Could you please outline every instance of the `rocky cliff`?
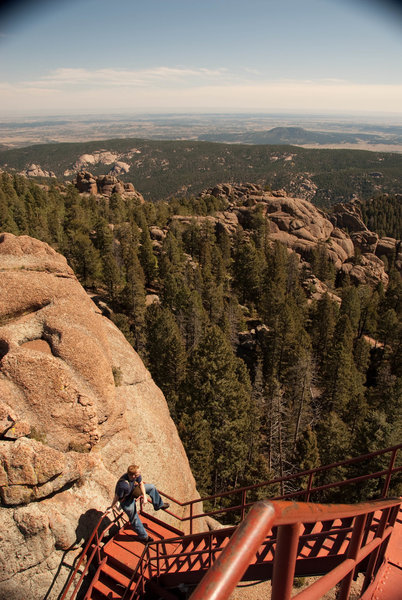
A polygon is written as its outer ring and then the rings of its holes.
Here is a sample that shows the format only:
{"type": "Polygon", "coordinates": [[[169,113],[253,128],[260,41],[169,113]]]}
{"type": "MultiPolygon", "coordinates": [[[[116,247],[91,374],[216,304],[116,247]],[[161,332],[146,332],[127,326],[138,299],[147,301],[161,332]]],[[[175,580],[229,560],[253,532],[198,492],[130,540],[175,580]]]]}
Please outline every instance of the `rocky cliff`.
{"type": "Polygon", "coordinates": [[[133,462],[141,465],[145,480],[155,482],[160,489],[181,500],[193,498],[197,493],[188,462],[162,393],[154,383],[139,357],[118,329],[101,314],[80,285],[65,259],[46,244],[31,238],[4,233],[0,235],[0,553],[0,598],[33,600],[57,598],[68,573],[62,564],[71,564],[77,552],[67,550],[82,542],[112,499],[116,479],[133,462]]]}
{"type": "MultiPolygon", "coordinates": [[[[289,197],[283,190],[275,191],[265,191],[258,185],[247,183],[242,185],[220,184],[204,192],[201,196],[210,195],[226,200],[227,208],[213,216],[200,217],[174,216],[173,220],[189,225],[192,221],[211,223],[225,228],[229,234],[234,234],[239,224],[247,231],[255,215],[260,215],[266,219],[269,240],[281,242],[300,256],[302,263],[306,264],[311,260],[313,252],[320,246],[338,271],[348,275],[353,282],[363,284],[376,285],[381,282],[385,287],[389,281],[381,256],[395,257],[395,266],[402,272],[402,250],[400,241],[390,238],[380,239],[377,234],[369,231],[362,220],[358,204],[354,203],[337,205],[331,214],[325,213],[306,200],[289,197]]],[[[156,242],[159,238],[157,234],[151,230],[151,235],[156,242]]]]}
{"type": "Polygon", "coordinates": [[[114,193],[119,194],[124,197],[130,197],[136,200],[140,203],[144,203],[144,198],[134,187],[133,183],[124,183],[115,176],[115,173],[121,173],[117,169],[110,174],[99,176],[95,176],[86,171],[81,171],[77,173],[76,177],[73,181],[73,183],[80,193],[85,193],[97,195],[110,196],[114,193]]]}

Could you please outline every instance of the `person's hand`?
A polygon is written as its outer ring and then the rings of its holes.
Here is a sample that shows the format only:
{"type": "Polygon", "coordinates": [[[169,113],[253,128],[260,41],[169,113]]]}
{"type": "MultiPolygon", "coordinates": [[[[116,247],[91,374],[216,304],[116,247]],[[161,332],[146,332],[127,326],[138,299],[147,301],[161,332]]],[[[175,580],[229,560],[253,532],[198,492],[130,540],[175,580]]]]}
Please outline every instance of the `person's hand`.
{"type": "Polygon", "coordinates": [[[147,504],[148,502],[147,496],[146,498],[144,495],[143,500],[143,505],[147,504]]]}

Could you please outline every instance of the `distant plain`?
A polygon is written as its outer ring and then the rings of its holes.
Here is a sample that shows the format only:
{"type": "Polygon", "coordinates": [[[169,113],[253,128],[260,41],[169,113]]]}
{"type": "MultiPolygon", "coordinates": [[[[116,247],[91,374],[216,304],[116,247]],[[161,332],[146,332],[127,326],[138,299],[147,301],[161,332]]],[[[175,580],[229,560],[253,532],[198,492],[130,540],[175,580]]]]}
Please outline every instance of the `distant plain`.
{"type": "Polygon", "coordinates": [[[119,115],[72,115],[2,118],[0,122],[0,148],[14,148],[43,143],[73,142],[119,138],[138,138],[154,140],[185,140],[253,144],[289,144],[309,148],[335,148],[369,150],[380,152],[402,152],[402,119],[382,116],[374,117],[367,117],[311,115],[223,114],[163,114],[119,115]]]}

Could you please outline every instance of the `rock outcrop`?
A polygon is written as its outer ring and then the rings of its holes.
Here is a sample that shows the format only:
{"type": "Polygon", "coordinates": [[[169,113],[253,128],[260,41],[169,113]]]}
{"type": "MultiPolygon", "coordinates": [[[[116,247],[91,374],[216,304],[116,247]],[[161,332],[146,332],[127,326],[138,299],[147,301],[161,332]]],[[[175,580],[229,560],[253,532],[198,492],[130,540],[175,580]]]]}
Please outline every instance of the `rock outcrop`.
{"type": "Polygon", "coordinates": [[[128,196],[137,200],[141,203],[144,203],[144,198],[134,187],[133,183],[125,183],[119,180],[118,178],[111,174],[99,176],[95,176],[86,171],[80,171],[77,175],[73,182],[80,193],[85,193],[97,195],[110,196],[114,193],[120,194],[122,196],[128,196]]]}
{"type": "MultiPolygon", "coordinates": [[[[337,270],[347,273],[353,281],[375,285],[380,282],[387,286],[388,278],[383,263],[378,257],[396,254],[396,265],[402,264],[402,256],[399,242],[390,238],[379,239],[377,234],[370,232],[363,223],[358,203],[351,203],[347,205],[338,205],[330,215],[322,211],[306,200],[288,197],[283,190],[273,191],[266,191],[254,184],[220,184],[206,191],[202,195],[212,195],[226,201],[225,210],[213,216],[195,217],[196,223],[208,222],[224,228],[232,235],[240,223],[246,231],[256,214],[263,217],[267,220],[269,240],[282,242],[291,250],[299,254],[304,262],[309,262],[318,246],[322,248],[337,270]]],[[[194,222],[194,218],[183,216],[174,216],[175,220],[187,224],[194,222]]]]}
{"type": "MultiPolygon", "coordinates": [[[[76,554],[68,549],[83,541],[111,501],[116,479],[133,462],[140,464],[146,480],[155,482],[160,489],[182,501],[197,497],[194,479],[164,398],[136,353],[113,323],[104,317],[80,285],[65,259],[46,244],[28,237],[0,234],[0,500],[0,598],[36,600],[45,596],[50,600],[57,597],[68,573],[63,565],[72,563],[76,554]]],[[[180,515],[180,507],[173,506],[180,515]]]]}
{"type": "Polygon", "coordinates": [[[21,174],[27,177],[36,177],[55,178],[56,176],[54,172],[52,171],[48,171],[44,169],[39,165],[32,163],[28,168],[24,170],[21,174]]]}

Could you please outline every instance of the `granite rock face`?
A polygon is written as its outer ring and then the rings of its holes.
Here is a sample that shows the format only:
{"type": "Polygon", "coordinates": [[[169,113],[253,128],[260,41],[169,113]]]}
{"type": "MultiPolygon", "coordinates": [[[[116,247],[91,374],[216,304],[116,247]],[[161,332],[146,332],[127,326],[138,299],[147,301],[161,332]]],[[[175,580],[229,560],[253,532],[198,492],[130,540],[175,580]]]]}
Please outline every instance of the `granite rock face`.
{"type": "Polygon", "coordinates": [[[48,171],[44,169],[39,165],[33,163],[25,170],[21,173],[27,177],[36,177],[55,178],[56,176],[54,172],[52,171],[48,171]]]}
{"type": "MultiPolygon", "coordinates": [[[[335,206],[331,214],[325,213],[306,200],[288,197],[284,190],[267,191],[254,184],[245,183],[240,185],[220,184],[211,189],[205,191],[203,195],[212,195],[226,201],[225,209],[214,216],[196,217],[197,222],[208,222],[224,228],[229,234],[233,234],[238,224],[242,225],[246,231],[249,224],[257,214],[267,220],[269,240],[279,241],[298,254],[304,262],[310,262],[313,252],[319,247],[323,248],[337,270],[349,274],[353,281],[375,285],[380,282],[387,286],[388,279],[383,262],[377,257],[396,255],[397,269],[402,263],[400,242],[389,238],[379,239],[377,234],[369,231],[363,222],[358,202],[353,202],[335,206]]],[[[176,216],[175,219],[185,224],[191,223],[189,217],[176,216]]]]}
{"type": "Polygon", "coordinates": [[[97,195],[110,196],[114,193],[131,197],[137,200],[141,203],[144,203],[144,198],[134,187],[132,183],[125,183],[119,180],[115,175],[115,173],[124,173],[124,169],[122,169],[110,174],[99,176],[95,176],[87,171],[82,171],[78,172],[73,182],[80,193],[85,193],[97,195]]]}
{"type": "MultiPolygon", "coordinates": [[[[47,598],[56,598],[68,574],[63,566],[53,586],[52,582],[61,564],[64,552],[85,538],[111,501],[116,480],[132,462],[140,464],[145,480],[154,482],[160,489],[182,501],[198,496],[187,459],[163,395],[136,353],[113,323],[104,317],[82,288],[65,259],[46,244],[25,236],[18,237],[5,233],[0,236],[0,598],[32,600],[43,597],[51,590],[47,598]]],[[[71,564],[76,553],[71,550],[64,558],[64,563],[71,564]]]]}

